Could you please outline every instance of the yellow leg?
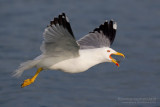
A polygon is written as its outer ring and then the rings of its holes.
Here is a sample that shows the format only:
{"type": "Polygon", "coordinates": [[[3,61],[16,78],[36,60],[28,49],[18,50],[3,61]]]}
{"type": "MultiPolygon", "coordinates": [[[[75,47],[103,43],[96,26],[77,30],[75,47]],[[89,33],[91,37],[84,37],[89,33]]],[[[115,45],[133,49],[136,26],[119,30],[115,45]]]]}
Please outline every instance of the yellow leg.
{"type": "Polygon", "coordinates": [[[24,81],[21,85],[21,89],[22,88],[29,85],[34,82],[39,73],[43,70],[43,68],[39,68],[36,73],[33,77],[25,80],[24,81]]]}

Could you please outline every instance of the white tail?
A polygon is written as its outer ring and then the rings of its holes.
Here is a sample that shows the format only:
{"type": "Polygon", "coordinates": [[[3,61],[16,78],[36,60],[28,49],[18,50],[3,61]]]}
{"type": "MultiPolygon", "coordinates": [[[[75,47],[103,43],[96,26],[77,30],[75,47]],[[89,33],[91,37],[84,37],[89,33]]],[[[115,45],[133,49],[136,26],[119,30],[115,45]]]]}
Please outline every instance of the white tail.
{"type": "Polygon", "coordinates": [[[21,63],[18,69],[14,71],[13,76],[16,77],[20,77],[24,71],[32,68],[36,66],[36,64],[40,61],[36,60],[31,60],[21,63]]]}

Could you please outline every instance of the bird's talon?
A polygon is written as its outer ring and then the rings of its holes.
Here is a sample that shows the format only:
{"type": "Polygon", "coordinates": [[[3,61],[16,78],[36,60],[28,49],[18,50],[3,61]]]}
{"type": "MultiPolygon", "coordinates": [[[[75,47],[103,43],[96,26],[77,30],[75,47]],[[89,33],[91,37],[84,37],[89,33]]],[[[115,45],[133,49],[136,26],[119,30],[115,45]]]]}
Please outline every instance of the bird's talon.
{"type": "Polygon", "coordinates": [[[35,81],[32,79],[28,79],[24,80],[25,81],[21,84],[21,88],[22,88],[29,85],[35,81]]]}

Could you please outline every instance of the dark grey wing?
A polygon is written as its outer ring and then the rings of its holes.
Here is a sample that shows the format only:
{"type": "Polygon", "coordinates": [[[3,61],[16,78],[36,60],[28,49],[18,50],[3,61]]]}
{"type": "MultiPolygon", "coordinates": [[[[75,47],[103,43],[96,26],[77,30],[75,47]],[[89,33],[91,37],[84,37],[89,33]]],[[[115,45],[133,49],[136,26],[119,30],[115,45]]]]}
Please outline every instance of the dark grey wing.
{"type": "Polygon", "coordinates": [[[75,39],[69,22],[68,17],[64,14],[66,13],[63,13],[57,17],[55,17],[53,21],[50,22],[50,24],[45,30],[43,34],[44,40],[40,48],[44,55],[47,56],[52,57],[50,56],[57,57],[61,57],[62,59],[74,57],[78,56],[79,54],[78,49],[79,51],[79,47],[75,39]],[[65,58],[62,58],[63,57],[65,58]]]}
{"type": "Polygon", "coordinates": [[[111,47],[109,46],[113,43],[116,33],[117,26],[116,22],[115,22],[112,20],[108,21],[110,22],[107,21],[103,24],[100,25],[99,28],[94,29],[94,30],[95,31],[91,32],[76,42],[80,45],[80,49],[89,49],[96,48],[107,47],[111,47]]]}

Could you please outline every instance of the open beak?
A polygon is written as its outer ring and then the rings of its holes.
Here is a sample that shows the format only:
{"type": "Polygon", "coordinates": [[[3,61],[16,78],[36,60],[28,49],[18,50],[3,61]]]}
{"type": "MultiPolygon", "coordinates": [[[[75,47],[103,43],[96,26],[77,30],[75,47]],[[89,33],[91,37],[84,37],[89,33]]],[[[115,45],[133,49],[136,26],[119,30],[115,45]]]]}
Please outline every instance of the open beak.
{"type": "Polygon", "coordinates": [[[111,55],[118,55],[123,57],[124,58],[125,58],[124,54],[118,52],[110,54],[110,56],[109,56],[112,62],[115,63],[119,68],[119,64],[118,61],[116,61],[113,57],[112,59],[111,55]]]}

